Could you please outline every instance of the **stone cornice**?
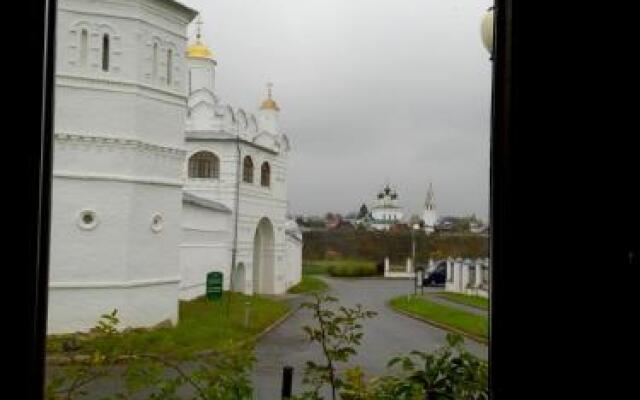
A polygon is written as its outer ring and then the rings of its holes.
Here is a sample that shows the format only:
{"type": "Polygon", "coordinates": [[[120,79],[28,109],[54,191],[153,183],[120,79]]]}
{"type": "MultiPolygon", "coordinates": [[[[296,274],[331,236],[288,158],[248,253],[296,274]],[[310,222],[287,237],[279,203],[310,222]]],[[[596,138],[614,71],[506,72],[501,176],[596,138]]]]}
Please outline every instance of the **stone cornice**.
{"type": "Polygon", "coordinates": [[[163,101],[173,104],[185,107],[186,95],[177,91],[169,90],[162,88],[131,80],[115,79],[111,79],[104,77],[92,77],[79,74],[63,73],[56,73],[56,86],[89,89],[97,89],[122,93],[137,94],[156,100],[163,101]]]}
{"type": "Polygon", "coordinates": [[[136,139],[120,137],[100,136],[79,134],[58,132],[55,135],[56,142],[63,142],[83,144],[110,145],[134,148],[139,150],[158,153],[165,153],[181,157],[186,157],[186,150],[179,148],[158,145],[149,143],[136,139]]]}
{"type": "Polygon", "coordinates": [[[183,188],[183,181],[176,179],[166,179],[153,177],[135,176],[91,173],[79,173],[71,171],[61,171],[57,170],[53,172],[53,178],[98,181],[103,181],[141,184],[183,188]]]}

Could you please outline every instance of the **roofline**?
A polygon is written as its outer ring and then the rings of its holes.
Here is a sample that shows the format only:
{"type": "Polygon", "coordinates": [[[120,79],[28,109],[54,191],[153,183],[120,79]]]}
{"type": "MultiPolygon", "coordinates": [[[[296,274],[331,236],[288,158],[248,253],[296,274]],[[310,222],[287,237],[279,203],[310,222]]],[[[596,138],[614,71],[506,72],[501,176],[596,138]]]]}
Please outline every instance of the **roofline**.
{"type": "MultiPolygon", "coordinates": [[[[186,141],[199,142],[212,142],[210,141],[219,142],[234,142],[239,139],[235,137],[231,138],[192,138],[186,137],[186,141]]],[[[280,154],[279,152],[257,144],[254,142],[246,140],[247,139],[240,138],[239,141],[244,144],[246,144],[261,150],[265,151],[274,155],[280,154]]],[[[202,131],[185,131],[188,132],[204,132],[202,131]]],[[[215,132],[213,131],[204,131],[207,132],[215,132]]],[[[221,131],[227,133],[229,132],[221,131]]]]}
{"type": "Polygon", "coordinates": [[[191,20],[193,20],[200,12],[197,10],[193,8],[186,5],[180,1],[176,0],[166,0],[172,3],[178,8],[182,9],[182,11],[192,14],[191,20]]]}

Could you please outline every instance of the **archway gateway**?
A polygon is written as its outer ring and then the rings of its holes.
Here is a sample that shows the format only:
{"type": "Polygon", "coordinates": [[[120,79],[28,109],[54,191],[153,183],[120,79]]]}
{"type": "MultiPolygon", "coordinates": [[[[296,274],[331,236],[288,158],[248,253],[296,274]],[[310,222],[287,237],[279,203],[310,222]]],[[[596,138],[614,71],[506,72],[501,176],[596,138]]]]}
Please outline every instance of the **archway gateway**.
{"type": "Polygon", "coordinates": [[[274,230],[271,221],[265,217],[260,220],[257,226],[254,238],[253,253],[253,293],[273,293],[274,289],[274,230]]]}

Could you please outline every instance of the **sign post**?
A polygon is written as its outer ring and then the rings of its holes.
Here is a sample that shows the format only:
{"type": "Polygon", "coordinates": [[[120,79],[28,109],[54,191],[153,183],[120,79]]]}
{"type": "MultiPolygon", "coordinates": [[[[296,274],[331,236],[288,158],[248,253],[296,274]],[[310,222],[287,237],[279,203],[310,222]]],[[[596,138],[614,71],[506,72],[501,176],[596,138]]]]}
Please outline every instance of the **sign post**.
{"type": "Polygon", "coordinates": [[[219,300],[222,298],[223,288],[223,272],[208,272],[206,279],[206,296],[208,300],[213,301],[219,300]]]}

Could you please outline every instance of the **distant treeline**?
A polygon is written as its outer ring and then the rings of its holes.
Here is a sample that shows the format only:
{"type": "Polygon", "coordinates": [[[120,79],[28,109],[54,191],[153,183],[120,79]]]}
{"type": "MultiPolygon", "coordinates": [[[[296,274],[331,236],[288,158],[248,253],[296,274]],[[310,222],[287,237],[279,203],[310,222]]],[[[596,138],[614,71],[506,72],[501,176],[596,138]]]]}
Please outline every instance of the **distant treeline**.
{"type": "MultiPolygon", "coordinates": [[[[344,258],[370,260],[377,262],[388,256],[395,262],[402,262],[411,256],[411,232],[406,231],[396,232],[384,232],[357,230],[335,230],[333,231],[309,231],[303,233],[303,259],[308,260],[319,260],[337,258],[344,258]]],[[[419,230],[415,235],[416,258],[418,262],[424,262],[430,258],[459,257],[475,258],[480,257],[488,257],[489,243],[488,237],[477,235],[449,235],[441,234],[427,235],[419,230]]]]}

